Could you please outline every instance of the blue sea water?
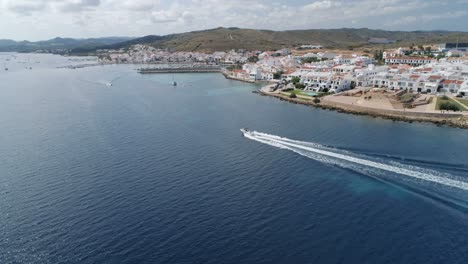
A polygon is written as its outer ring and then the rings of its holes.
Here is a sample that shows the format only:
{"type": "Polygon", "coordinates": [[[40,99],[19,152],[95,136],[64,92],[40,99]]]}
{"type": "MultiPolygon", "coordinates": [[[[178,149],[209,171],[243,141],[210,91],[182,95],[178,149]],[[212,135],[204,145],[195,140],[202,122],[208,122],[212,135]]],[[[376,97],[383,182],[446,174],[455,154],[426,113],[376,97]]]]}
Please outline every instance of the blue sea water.
{"type": "Polygon", "coordinates": [[[55,67],[77,63],[68,58],[49,55],[20,55],[14,60],[6,61],[12,54],[1,54],[0,63],[8,65],[9,71],[0,71],[0,263],[468,263],[468,193],[465,189],[370,167],[363,163],[350,163],[244,138],[238,129],[245,127],[269,134],[301,141],[302,146],[322,148],[344,155],[462,183],[468,181],[468,131],[418,122],[412,124],[345,114],[306,107],[252,94],[258,86],[224,79],[222,75],[214,74],[138,75],[134,65],[99,66],[73,70],[55,67]],[[30,70],[23,66],[41,60],[30,70]],[[179,85],[171,86],[173,76],[179,85]]]}

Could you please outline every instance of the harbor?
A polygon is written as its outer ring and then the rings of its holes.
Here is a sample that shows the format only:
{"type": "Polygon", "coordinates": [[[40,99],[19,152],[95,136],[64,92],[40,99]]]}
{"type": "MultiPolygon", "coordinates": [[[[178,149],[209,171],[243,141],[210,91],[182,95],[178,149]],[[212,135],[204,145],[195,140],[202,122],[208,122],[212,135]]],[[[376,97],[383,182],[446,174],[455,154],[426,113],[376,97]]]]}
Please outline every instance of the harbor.
{"type": "Polygon", "coordinates": [[[221,67],[217,66],[205,66],[201,67],[173,67],[151,68],[141,68],[136,71],[141,74],[148,74],[169,73],[216,73],[221,72],[221,67]]]}

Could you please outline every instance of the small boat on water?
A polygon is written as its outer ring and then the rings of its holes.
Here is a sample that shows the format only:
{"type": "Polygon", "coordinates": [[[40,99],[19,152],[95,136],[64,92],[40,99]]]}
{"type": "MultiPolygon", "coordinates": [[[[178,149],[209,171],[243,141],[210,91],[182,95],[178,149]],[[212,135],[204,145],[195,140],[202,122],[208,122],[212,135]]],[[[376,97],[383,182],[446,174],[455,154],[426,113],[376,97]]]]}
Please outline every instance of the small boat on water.
{"type": "Polygon", "coordinates": [[[172,84],[173,86],[177,86],[177,82],[175,81],[174,74],[172,74],[172,84]]]}
{"type": "Polygon", "coordinates": [[[10,70],[6,67],[3,69],[6,71],[10,70]]]}
{"type": "Polygon", "coordinates": [[[243,133],[244,137],[246,134],[250,134],[253,132],[251,131],[247,128],[242,128],[239,130],[243,133]]]}

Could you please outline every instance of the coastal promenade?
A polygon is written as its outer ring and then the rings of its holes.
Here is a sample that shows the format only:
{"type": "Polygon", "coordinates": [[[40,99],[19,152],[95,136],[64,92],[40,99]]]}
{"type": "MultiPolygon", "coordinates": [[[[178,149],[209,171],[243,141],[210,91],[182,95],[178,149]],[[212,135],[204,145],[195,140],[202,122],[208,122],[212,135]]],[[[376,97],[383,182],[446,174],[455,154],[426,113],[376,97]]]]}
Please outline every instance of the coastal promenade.
{"type": "Polygon", "coordinates": [[[284,101],[330,110],[334,110],[339,112],[360,115],[365,115],[398,121],[413,122],[429,122],[438,125],[446,125],[461,128],[468,129],[468,114],[460,112],[443,112],[432,110],[434,111],[418,111],[407,109],[406,110],[369,107],[360,105],[341,102],[333,99],[335,95],[331,95],[321,98],[319,103],[315,103],[311,98],[307,98],[304,96],[298,96],[295,98],[290,98],[287,93],[269,91],[269,86],[266,86],[259,91],[259,95],[271,96],[284,101]]]}
{"type": "Polygon", "coordinates": [[[216,73],[221,72],[221,68],[219,67],[166,67],[164,68],[144,68],[138,69],[138,73],[143,74],[149,74],[168,73],[216,73]]]}

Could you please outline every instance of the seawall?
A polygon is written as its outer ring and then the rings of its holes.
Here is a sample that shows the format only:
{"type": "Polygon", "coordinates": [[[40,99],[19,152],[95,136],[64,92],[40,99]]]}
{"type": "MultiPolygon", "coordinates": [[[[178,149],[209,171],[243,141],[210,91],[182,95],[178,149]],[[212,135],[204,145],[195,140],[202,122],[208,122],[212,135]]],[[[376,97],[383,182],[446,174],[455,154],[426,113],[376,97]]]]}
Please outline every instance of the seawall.
{"type": "Polygon", "coordinates": [[[290,98],[286,95],[271,93],[267,93],[263,91],[257,92],[261,95],[274,97],[284,101],[286,101],[297,104],[301,104],[328,110],[333,110],[338,112],[359,115],[364,115],[397,121],[412,122],[429,122],[438,125],[445,125],[453,127],[468,129],[468,116],[458,113],[429,113],[393,110],[387,110],[360,106],[328,101],[321,99],[321,103],[314,103],[313,101],[300,98],[290,98]]]}

